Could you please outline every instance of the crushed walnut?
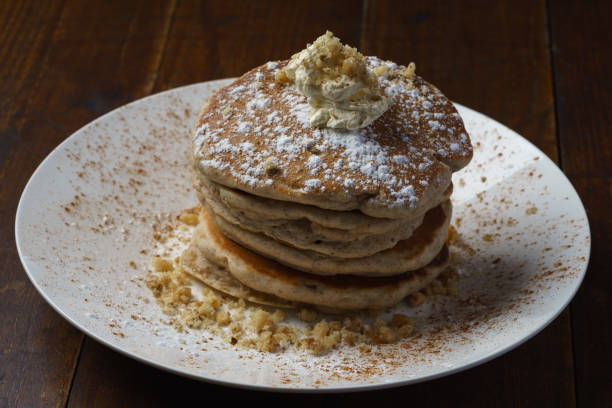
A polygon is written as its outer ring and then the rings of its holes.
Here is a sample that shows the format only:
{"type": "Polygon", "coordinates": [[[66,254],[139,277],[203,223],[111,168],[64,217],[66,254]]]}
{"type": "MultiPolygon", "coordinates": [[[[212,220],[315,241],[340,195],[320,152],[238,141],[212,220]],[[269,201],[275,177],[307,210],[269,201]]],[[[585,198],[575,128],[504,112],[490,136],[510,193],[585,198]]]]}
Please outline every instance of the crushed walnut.
{"type": "Polygon", "coordinates": [[[403,83],[406,90],[414,89],[414,81],[416,77],[416,66],[414,62],[412,62],[407,66],[398,66],[393,69],[389,69],[388,65],[380,65],[374,68],[373,71],[377,76],[384,76],[386,79],[395,84],[401,84],[403,83]]]}
{"type": "MultiPolygon", "coordinates": [[[[154,255],[151,260],[151,265],[146,282],[164,313],[169,317],[168,322],[179,332],[190,330],[206,330],[206,336],[213,335],[236,347],[274,353],[289,350],[305,351],[318,355],[342,346],[357,347],[363,352],[370,351],[373,345],[390,343],[413,336],[417,323],[414,318],[401,313],[394,314],[389,318],[383,318],[382,311],[371,311],[367,313],[348,313],[344,315],[328,315],[312,309],[282,310],[246,302],[204,286],[196,294],[192,279],[182,269],[177,258],[154,255]]],[[[409,296],[405,301],[411,306],[420,306],[428,297],[456,294],[457,273],[451,266],[427,287],[409,296]]],[[[169,234],[161,241],[166,242],[170,236],[176,237],[175,231],[184,231],[197,225],[199,219],[191,217],[198,210],[193,209],[185,211],[177,217],[179,224],[171,228],[160,228],[169,234]]]]}
{"type": "Polygon", "coordinates": [[[272,175],[276,174],[280,170],[279,168],[278,161],[275,157],[271,156],[264,161],[263,166],[264,170],[267,175],[272,175]]]}

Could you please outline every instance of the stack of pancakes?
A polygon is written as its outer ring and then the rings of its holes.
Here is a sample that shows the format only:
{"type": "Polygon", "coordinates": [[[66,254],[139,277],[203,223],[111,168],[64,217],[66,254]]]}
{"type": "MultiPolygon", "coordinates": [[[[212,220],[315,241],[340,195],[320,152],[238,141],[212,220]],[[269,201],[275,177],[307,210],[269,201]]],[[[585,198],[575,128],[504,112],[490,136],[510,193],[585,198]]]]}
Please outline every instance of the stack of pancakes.
{"type": "Polygon", "coordinates": [[[305,97],[293,87],[277,83],[274,78],[288,61],[272,62],[254,69],[213,95],[202,110],[193,143],[194,184],[203,208],[191,245],[182,255],[182,265],[187,272],[219,290],[255,302],[280,306],[308,304],[327,309],[343,310],[386,307],[392,305],[431,282],[448,264],[449,254],[445,243],[451,215],[451,174],[469,163],[473,150],[461,119],[451,102],[436,88],[419,77],[405,78],[396,64],[368,56],[368,67],[378,73],[379,85],[394,100],[389,110],[367,127],[351,131],[311,127],[308,118],[310,108],[305,97]]]}

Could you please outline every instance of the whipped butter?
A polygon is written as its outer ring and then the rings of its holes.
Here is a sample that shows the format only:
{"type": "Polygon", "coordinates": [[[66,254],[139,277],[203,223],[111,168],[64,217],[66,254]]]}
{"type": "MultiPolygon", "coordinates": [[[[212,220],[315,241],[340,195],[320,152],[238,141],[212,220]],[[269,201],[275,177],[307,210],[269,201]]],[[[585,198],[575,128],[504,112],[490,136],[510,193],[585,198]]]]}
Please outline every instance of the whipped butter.
{"type": "Polygon", "coordinates": [[[379,85],[376,74],[366,67],[366,58],[354,48],[344,44],[328,30],[305,49],[293,56],[288,64],[277,76],[278,81],[293,83],[300,92],[306,96],[311,109],[310,122],[312,126],[352,130],[367,126],[383,114],[391,105],[392,99],[386,95],[379,85]]]}

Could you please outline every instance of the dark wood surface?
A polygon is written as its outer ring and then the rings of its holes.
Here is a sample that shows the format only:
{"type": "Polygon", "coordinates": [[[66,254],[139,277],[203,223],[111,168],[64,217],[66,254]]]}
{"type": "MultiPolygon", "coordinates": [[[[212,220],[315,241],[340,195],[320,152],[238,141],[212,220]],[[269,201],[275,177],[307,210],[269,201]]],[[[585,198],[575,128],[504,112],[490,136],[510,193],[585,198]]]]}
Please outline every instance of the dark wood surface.
{"type": "Polygon", "coordinates": [[[452,406],[609,406],[612,402],[612,333],[609,322],[612,255],[612,218],[608,214],[612,196],[612,50],[609,32],[612,10],[608,2],[534,1],[401,2],[371,1],[248,2],[244,1],[137,1],[0,1],[0,328],[0,406],[168,406],[186,398],[206,404],[218,396],[225,402],[245,397],[259,402],[303,406],[326,403],[361,406],[383,403],[452,406]],[[109,350],[74,329],[47,305],[29,282],[18,259],[14,238],[14,217],[19,197],[32,171],[53,148],[81,126],[118,106],[155,92],[206,80],[234,76],[266,61],[286,58],[327,29],[334,31],[344,41],[370,54],[405,63],[416,60],[418,72],[445,92],[452,99],[495,118],[531,140],[563,169],[575,186],[587,209],[593,236],[592,256],[586,279],[570,306],[548,327],[524,345],[484,365],[442,379],[391,390],[344,395],[274,395],[231,389],[189,380],[154,369],[109,350]]]}

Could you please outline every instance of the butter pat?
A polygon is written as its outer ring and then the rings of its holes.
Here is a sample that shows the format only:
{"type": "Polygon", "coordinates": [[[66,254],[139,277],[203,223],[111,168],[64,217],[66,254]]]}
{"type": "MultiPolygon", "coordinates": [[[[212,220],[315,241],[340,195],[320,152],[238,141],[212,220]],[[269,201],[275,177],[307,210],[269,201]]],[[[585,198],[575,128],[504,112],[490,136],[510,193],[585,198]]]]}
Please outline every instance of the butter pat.
{"type": "Polygon", "coordinates": [[[390,106],[392,101],[379,86],[376,75],[367,68],[365,57],[354,48],[343,44],[330,32],[328,31],[308,47],[292,57],[289,63],[277,76],[277,80],[294,83],[300,92],[307,97],[308,102],[312,109],[310,119],[311,126],[353,130],[367,126],[384,113],[390,106]]]}

